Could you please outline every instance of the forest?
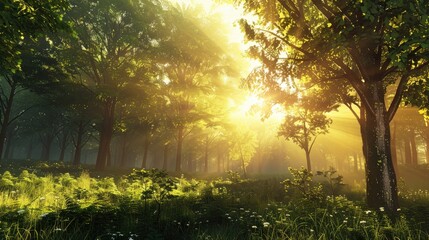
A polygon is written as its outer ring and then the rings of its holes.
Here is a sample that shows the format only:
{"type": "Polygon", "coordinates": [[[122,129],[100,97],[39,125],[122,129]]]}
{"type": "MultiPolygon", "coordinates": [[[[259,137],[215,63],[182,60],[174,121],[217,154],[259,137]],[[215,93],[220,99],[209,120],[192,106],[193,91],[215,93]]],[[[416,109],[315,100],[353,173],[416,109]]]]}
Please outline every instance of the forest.
{"type": "Polygon", "coordinates": [[[128,0],[1,0],[0,6],[0,239],[321,239],[429,239],[429,27],[429,0],[128,0]]]}

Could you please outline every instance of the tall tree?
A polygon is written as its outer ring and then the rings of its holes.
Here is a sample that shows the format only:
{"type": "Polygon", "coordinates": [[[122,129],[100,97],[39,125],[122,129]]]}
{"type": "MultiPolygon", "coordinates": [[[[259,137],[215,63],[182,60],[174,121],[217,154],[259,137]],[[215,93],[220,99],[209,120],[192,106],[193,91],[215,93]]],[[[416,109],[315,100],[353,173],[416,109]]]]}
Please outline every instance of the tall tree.
{"type": "Polygon", "coordinates": [[[273,1],[245,0],[245,9],[259,15],[259,21],[256,25],[243,20],[243,26],[249,39],[259,43],[252,48],[253,55],[259,57],[268,66],[268,70],[282,71],[284,75],[299,79],[305,78],[320,84],[334,84],[340,81],[344,81],[355,90],[362,104],[362,135],[364,155],[366,159],[367,204],[374,208],[383,207],[390,213],[394,213],[398,207],[397,184],[391,156],[389,123],[395,114],[403,95],[405,87],[412,77],[419,76],[428,65],[428,27],[428,4],[427,0],[397,1],[374,1],[370,0],[356,1],[323,1],[319,0],[299,1],[273,1]],[[390,104],[385,102],[386,86],[395,84],[395,94],[390,104]]]}
{"type": "Polygon", "coordinates": [[[107,166],[111,140],[113,136],[116,122],[115,116],[117,104],[121,101],[120,94],[124,87],[135,85],[145,85],[152,77],[152,68],[156,65],[151,63],[153,52],[157,45],[157,37],[156,32],[161,26],[160,16],[161,8],[157,1],[139,0],[140,1],[123,0],[119,1],[113,0],[102,1],[74,0],[67,19],[72,22],[77,37],[72,45],[81,61],[79,70],[86,75],[88,79],[87,85],[97,93],[100,108],[99,112],[101,117],[99,124],[100,139],[96,163],[96,168],[102,170],[107,166]]]}
{"type": "Polygon", "coordinates": [[[161,43],[163,51],[161,62],[165,75],[165,94],[169,108],[169,116],[176,132],[176,171],[180,173],[182,162],[182,152],[183,142],[185,138],[190,132],[193,126],[201,121],[210,117],[200,99],[201,98],[212,93],[216,85],[213,84],[215,77],[224,72],[225,68],[222,61],[225,60],[223,52],[208,33],[208,29],[214,29],[215,24],[213,16],[209,12],[205,11],[201,3],[194,6],[172,6],[169,16],[168,22],[171,27],[169,35],[170,37],[161,43]],[[203,17],[205,21],[200,21],[203,17]]]}

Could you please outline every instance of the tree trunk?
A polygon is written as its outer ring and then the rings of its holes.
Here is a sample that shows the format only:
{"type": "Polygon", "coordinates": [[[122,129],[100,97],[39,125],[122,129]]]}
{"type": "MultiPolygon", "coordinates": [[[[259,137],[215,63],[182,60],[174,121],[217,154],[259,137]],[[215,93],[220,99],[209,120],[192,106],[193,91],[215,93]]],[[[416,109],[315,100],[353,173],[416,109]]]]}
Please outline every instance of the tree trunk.
{"type": "Polygon", "coordinates": [[[182,126],[180,126],[178,130],[177,137],[177,144],[176,159],[176,163],[175,172],[179,173],[181,171],[182,153],[183,137],[183,132],[184,130],[182,126]]]}
{"type": "Polygon", "coordinates": [[[15,134],[16,130],[14,129],[9,129],[7,132],[6,143],[6,147],[3,158],[8,159],[12,159],[13,157],[13,138],[15,134]]]}
{"type": "Polygon", "coordinates": [[[78,126],[76,137],[75,147],[73,163],[74,166],[80,165],[81,161],[81,153],[83,145],[84,126],[83,122],[81,121],[78,126]]]}
{"type": "Polygon", "coordinates": [[[32,158],[33,146],[33,139],[30,139],[30,140],[29,144],[27,148],[26,159],[29,160],[32,158]]]}
{"type": "Polygon", "coordinates": [[[243,177],[246,178],[247,178],[247,173],[245,163],[244,157],[241,149],[240,148],[241,161],[243,173],[243,177]]]}
{"type": "Polygon", "coordinates": [[[372,111],[366,110],[365,129],[366,147],[366,180],[367,188],[366,193],[368,207],[377,209],[382,206],[390,214],[395,214],[398,207],[398,197],[396,176],[391,156],[389,119],[384,101],[384,90],[381,81],[371,85],[370,91],[366,93],[368,104],[372,111]]]}
{"type": "Polygon", "coordinates": [[[54,138],[53,134],[49,133],[48,133],[44,135],[41,140],[42,144],[41,160],[45,161],[49,161],[50,159],[50,152],[52,143],[54,139],[54,138]]]}
{"type": "Polygon", "coordinates": [[[414,129],[412,129],[410,134],[410,138],[411,156],[411,163],[413,166],[417,166],[418,165],[418,161],[417,148],[415,138],[415,133],[414,129]]]}
{"type": "Polygon", "coordinates": [[[425,129],[425,134],[426,150],[426,164],[428,164],[429,162],[429,124],[428,124],[425,129]]]}
{"type": "Polygon", "coordinates": [[[1,123],[0,132],[0,158],[3,154],[3,151],[6,138],[7,132],[9,125],[10,117],[13,105],[14,98],[16,94],[16,82],[12,81],[10,84],[10,90],[9,95],[7,99],[6,104],[4,107],[4,111],[2,112],[3,116],[1,123]]]}
{"type": "Polygon", "coordinates": [[[312,170],[311,166],[310,151],[308,149],[304,149],[305,153],[307,168],[307,169],[310,173],[312,170]]]}
{"type": "Polygon", "coordinates": [[[220,173],[221,173],[221,160],[222,160],[220,151],[218,151],[217,158],[217,172],[220,173]]]}
{"type": "Polygon", "coordinates": [[[356,174],[359,170],[358,162],[358,158],[357,153],[354,153],[354,157],[353,155],[354,161],[354,170],[356,174]]]}
{"type": "Polygon", "coordinates": [[[207,135],[205,145],[204,160],[204,172],[207,173],[208,173],[208,150],[209,140],[207,135]]]}
{"type": "Polygon", "coordinates": [[[126,158],[127,160],[127,133],[124,133],[121,140],[122,140],[121,143],[123,143],[119,146],[121,147],[119,163],[120,167],[124,168],[125,166],[126,168],[127,163],[126,158]]]}
{"type": "Polygon", "coordinates": [[[167,143],[168,144],[164,144],[163,155],[163,170],[166,171],[168,170],[168,154],[169,144],[167,143]]]}
{"type": "Polygon", "coordinates": [[[412,155],[411,151],[410,138],[409,134],[406,134],[404,140],[404,147],[405,161],[405,165],[409,165],[408,166],[412,165],[412,155]]]}
{"type": "Polygon", "coordinates": [[[395,171],[397,168],[397,160],[396,143],[396,130],[397,128],[395,120],[392,125],[391,145],[391,149],[392,159],[393,164],[395,171]]]}
{"type": "Polygon", "coordinates": [[[102,124],[100,130],[100,136],[98,152],[96,162],[96,170],[104,170],[108,164],[108,160],[110,149],[110,145],[113,134],[114,118],[116,99],[112,98],[108,98],[104,104],[102,124]]]}
{"type": "Polygon", "coordinates": [[[147,136],[144,143],[144,149],[142,162],[142,166],[140,167],[145,168],[147,167],[147,160],[148,152],[150,144],[149,136],[147,136]]]}
{"type": "Polygon", "coordinates": [[[64,161],[65,153],[67,146],[68,136],[69,138],[68,133],[63,131],[63,135],[61,140],[60,143],[60,149],[59,160],[57,161],[62,162],[64,161]]]}

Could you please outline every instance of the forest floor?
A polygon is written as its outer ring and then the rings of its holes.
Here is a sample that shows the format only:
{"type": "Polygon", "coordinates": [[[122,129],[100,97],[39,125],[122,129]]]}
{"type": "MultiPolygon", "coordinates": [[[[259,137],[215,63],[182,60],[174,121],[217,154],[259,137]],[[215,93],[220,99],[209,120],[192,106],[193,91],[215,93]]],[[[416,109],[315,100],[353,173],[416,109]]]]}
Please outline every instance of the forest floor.
{"type": "Polygon", "coordinates": [[[336,171],[326,171],[313,175],[302,169],[290,169],[290,174],[283,176],[265,176],[242,178],[238,173],[230,172],[220,176],[203,179],[189,176],[174,177],[158,170],[138,170],[95,172],[91,170],[54,163],[30,163],[25,161],[18,164],[0,164],[0,239],[135,239],[429,239],[429,192],[427,187],[428,169],[399,168],[400,207],[393,217],[388,217],[384,209],[368,209],[364,202],[365,193],[361,185],[342,184],[342,178],[336,171]]]}

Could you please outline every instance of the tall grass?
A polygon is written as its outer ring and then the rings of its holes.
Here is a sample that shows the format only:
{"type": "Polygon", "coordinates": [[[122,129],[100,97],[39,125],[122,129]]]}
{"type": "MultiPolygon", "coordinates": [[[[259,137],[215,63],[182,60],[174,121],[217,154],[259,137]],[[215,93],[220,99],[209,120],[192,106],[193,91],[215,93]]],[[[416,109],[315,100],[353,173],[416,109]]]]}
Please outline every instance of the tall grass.
{"type": "MultiPolygon", "coordinates": [[[[83,171],[76,176],[66,173],[51,175],[37,175],[27,170],[15,175],[7,171],[0,175],[0,239],[250,239],[428,239],[427,222],[421,215],[429,209],[429,197],[426,191],[411,192],[401,196],[404,206],[398,213],[398,218],[393,221],[385,215],[383,209],[368,210],[362,202],[349,200],[346,196],[351,193],[356,197],[356,190],[350,192],[348,187],[341,186],[342,190],[337,192],[335,180],[322,184],[314,182],[309,174],[298,170],[292,171],[292,177],[289,181],[279,178],[253,179],[242,179],[234,174],[224,179],[202,180],[169,177],[165,173],[154,170],[138,170],[118,178],[107,177],[95,178],[90,176],[89,172],[83,171]],[[306,193],[312,194],[300,194],[301,184],[295,179],[305,179],[306,193]]],[[[340,179],[332,172],[325,175],[333,179],[340,179]]]]}

